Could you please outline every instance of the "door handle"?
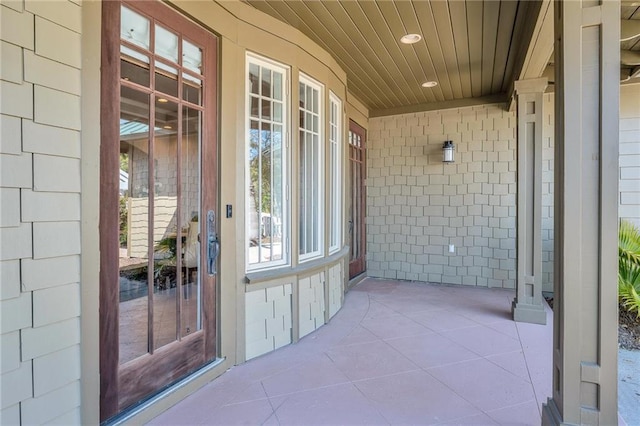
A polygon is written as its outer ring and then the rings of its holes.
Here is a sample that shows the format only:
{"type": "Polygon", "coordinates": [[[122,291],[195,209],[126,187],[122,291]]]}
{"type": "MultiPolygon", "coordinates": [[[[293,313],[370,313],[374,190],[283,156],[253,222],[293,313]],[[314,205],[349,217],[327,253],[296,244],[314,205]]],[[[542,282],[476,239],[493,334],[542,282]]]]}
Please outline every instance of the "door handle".
{"type": "Polygon", "coordinates": [[[216,261],[220,250],[218,238],[215,229],[215,214],[213,210],[209,210],[207,214],[207,271],[210,276],[216,275],[217,271],[216,266],[216,261]]]}

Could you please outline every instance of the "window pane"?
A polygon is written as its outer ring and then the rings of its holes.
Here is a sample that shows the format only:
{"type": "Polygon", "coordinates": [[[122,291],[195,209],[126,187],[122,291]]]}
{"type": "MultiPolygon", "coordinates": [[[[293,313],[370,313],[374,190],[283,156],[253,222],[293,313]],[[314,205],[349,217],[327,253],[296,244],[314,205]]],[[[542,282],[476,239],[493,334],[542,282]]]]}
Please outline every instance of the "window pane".
{"type": "Polygon", "coordinates": [[[130,81],[134,83],[149,87],[149,83],[150,75],[148,58],[140,54],[146,62],[130,58],[125,58],[121,59],[121,78],[126,81],[130,81]]]}
{"type": "Polygon", "coordinates": [[[202,105],[202,98],[201,93],[202,83],[200,80],[194,81],[186,81],[193,76],[183,73],[183,100],[198,105],[202,105]]]}
{"type": "Polygon", "coordinates": [[[126,7],[122,6],[121,9],[121,37],[122,39],[148,50],[150,47],[150,31],[149,33],[150,25],[149,20],[136,12],[126,7]]]}
{"type": "Polygon", "coordinates": [[[262,83],[261,94],[263,97],[272,98],[271,87],[271,71],[267,69],[263,68],[262,71],[262,83]]]}
{"type": "Polygon", "coordinates": [[[156,61],[155,85],[155,89],[160,92],[176,97],[178,96],[178,86],[177,69],[168,66],[160,62],[156,61]]]}
{"type": "Polygon", "coordinates": [[[260,116],[260,106],[259,108],[260,99],[257,97],[253,97],[253,95],[250,99],[250,114],[252,118],[259,118],[260,116]]]}
{"type": "Polygon", "coordinates": [[[250,64],[249,69],[249,73],[250,93],[258,95],[259,93],[259,79],[260,67],[255,64],[250,64]]]}
{"type": "Polygon", "coordinates": [[[177,63],[178,61],[178,36],[161,26],[156,24],[155,29],[155,52],[157,55],[177,63]]]}
{"type": "Polygon", "coordinates": [[[149,95],[122,86],[121,95],[120,142],[120,171],[119,240],[120,244],[119,257],[119,360],[121,364],[148,353],[149,259],[149,128],[149,95]]]}
{"type": "Polygon", "coordinates": [[[342,228],[341,218],[342,204],[342,189],[341,184],[342,180],[341,159],[341,124],[340,119],[341,103],[338,98],[332,95],[330,103],[330,132],[329,169],[331,174],[330,179],[330,204],[329,208],[330,216],[330,253],[339,250],[341,244],[342,228]]]}
{"type": "Polygon", "coordinates": [[[283,77],[281,73],[274,72],[273,75],[273,98],[276,100],[282,101],[283,99],[282,95],[283,91],[282,84],[283,77]]]}
{"type": "Polygon", "coordinates": [[[250,62],[248,76],[250,85],[247,99],[249,103],[250,115],[248,138],[249,199],[248,238],[248,262],[250,266],[268,265],[285,260],[284,234],[286,218],[286,211],[284,187],[285,158],[284,127],[285,112],[281,101],[275,101],[275,99],[284,100],[284,71],[257,61],[250,62]],[[277,86],[273,81],[278,81],[277,86]]]}
{"type": "Polygon", "coordinates": [[[182,123],[180,185],[181,189],[180,194],[181,218],[180,222],[182,247],[181,251],[183,279],[179,297],[182,297],[181,324],[181,336],[183,337],[202,328],[201,315],[201,297],[202,293],[200,264],[200,245],[198,238],[201,223],[198,212],[200,211],[200,167],[201,115],[199,111],[183,106],[182,123]]]}
{"type": "Polygon", "coordinates": [[[319,104],[320,100],[319,89],[302,81],[300,81],[300,95],[305,98],[300,104],[300,162],[299,209],[300,213],[299,232],[299,252],[303,261],[308,257],[321,254],[322,248],[321,238],[322,220],[321,202],[322,198],[321,153],[319,104]]]}
{"type": "Polygon", "coordinates": [[[154,283],[153,312],[154,348],[158,348],[176,340],[177,336],[177,286],[178,282],[177,271],[177,258],[180,254],[181,246],[178,242],[178,230],[182,226],[178,222],[177,209],[178,205],[177,194],[177,160],[178,156],[177,146],[178,142],[177,137],[178,105],[173,102],[157,102],[154,134],[153,159],[153,233],[154,255],[153,262],[154,283]]]}
{"type": "Polygon", "coordinates": [[[198,47],[188,41],[183,40],[182,55],[182,63],[183,67],[187,69],[195,72],[201,74],[202,72],[202,50],[198,47]]]}

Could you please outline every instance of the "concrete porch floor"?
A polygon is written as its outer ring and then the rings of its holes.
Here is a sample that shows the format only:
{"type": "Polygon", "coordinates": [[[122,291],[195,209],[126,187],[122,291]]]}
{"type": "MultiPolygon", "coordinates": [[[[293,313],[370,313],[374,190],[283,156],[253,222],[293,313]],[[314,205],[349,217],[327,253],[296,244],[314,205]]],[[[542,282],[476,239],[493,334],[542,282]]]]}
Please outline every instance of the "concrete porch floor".
{"type": "Polygon", "coordinates": [[[551,376],[552,312],[547,308],[547,326],[512,322],[510,311],[514,293],[510,290],[469,288],[372,279],[365,279],[347,294],[344,307],[328,324],[294,344],[235,367],[150,422],[156,425],[205,424],[299,425],[306,424],[504,424],[540,425],[540,406],[551,393],[551,376]]]}

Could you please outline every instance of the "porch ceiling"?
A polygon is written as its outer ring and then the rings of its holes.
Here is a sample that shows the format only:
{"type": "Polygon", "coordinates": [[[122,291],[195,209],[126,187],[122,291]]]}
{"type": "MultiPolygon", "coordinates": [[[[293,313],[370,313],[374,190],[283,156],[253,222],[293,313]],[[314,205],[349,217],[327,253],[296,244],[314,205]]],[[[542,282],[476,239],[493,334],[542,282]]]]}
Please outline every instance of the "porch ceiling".
{"type": "Polygon", "coordinates": [[[242,0],[254,7],[298,29],[332,54],[346,72],[350,91],[370,109],[374,116],[410,109],[427,109],[471,99],[492,97],[506,100],[515,76],[519,74],[543,1],[493,0],[440,0],[436,1],[414,0],[380,0],[364,1],[342,0],[242,0]],[[399,42],[401,36],[412,33],[422,34],[422,40],[412,45],[406,45],[399,42]],[[438,86],[426,89],[420,85],[427,81],[436,81],[438,86]]]}

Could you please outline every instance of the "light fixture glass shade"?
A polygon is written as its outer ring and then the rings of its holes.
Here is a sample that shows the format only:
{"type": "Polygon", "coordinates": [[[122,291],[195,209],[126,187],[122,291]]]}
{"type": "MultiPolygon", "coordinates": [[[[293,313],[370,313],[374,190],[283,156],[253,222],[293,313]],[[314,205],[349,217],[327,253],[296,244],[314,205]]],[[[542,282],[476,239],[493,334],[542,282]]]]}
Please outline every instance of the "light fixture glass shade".
{"type": "Polygon", "coordinates": [[[454,161],[454,145],[452,141],[445,141],[443,145],[443,162],[446,163],[453,163],[454,161]]]}
{"type": "Polygon", "coordinates": [[[413,44],[419,42],[422,38],[422,36],[418,34],[407,34],[403,36],[402,36],[400,40],[402,43],[407,44],[413,44]]]}

